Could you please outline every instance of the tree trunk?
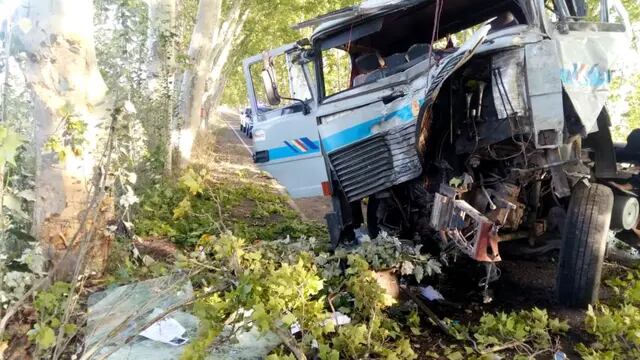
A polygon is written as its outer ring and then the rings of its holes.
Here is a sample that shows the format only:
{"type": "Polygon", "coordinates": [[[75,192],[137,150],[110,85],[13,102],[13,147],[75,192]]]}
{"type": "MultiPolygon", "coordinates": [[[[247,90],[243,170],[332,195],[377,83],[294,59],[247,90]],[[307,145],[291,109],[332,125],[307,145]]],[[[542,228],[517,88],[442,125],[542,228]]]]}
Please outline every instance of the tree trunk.
{"type": "MultiPolygon", "coordinates": [[[[16,31],[28,56],[25,75],[35,103],[36,193],[33,232],[43,245],[54,264],[62,259],[62,254],[78,247],[78,241],[72,242],[73,238],[84,239],[90,226],[100,226],[100,224],[83,224],[84,215],[88,210],[92,191],[103,191],[95,188],[96,167],[100,158],[101,146],[108,123],[108,111],[105,102],[106,86],[98,70],[93,35],[93,6],[91,1],[61,0],[32,1],[24,11],[31,24],[29,32],[16,31]],[[47,145],[53,139],[65,140],[64,130],[70,119],[86,124],[85,134],[76,134],[84,141],[75,152],[68,148],[58,149],[56,153],[51,152],[47,145]],[[66,156],[60,157],[63,150],[66,156]]],[[[106,258],[109,245],[103,236],[97,236],[92,247],[92,270],[102,270],[106,258]]],[[[60,277],[67,277],[77,261],[72,257],[65,260],[60,277]]],[[[99,222],[105,222],[108,217],[98,216],[99,222]]],[[[100,201],[103,211],[110,208],[100,201]]]]}
{"type": "Polygon", "coordinates": [[[148,74],[147,79],[149,92],[152,97],[159,97],[171,79],[173,73],[174,63],[174,52],[172,31],[175,26],[176,10],[175,0],[147,0],[149,21],[148,24],[148,42],[147,46],[149,58],[147,65],[147,70],[148,74]]]}
{"type": "Polygon", "coordinates": [[[202,98],[205,91],[206,80],[211,66],[209,62],[214,40],[218,38],[221,7],[222,0],[200,0],[196,22],[191,39],[188,55],[191,66],[185,70],[182,80],[179,101],[179,115],[178,128],[172,138],[176,139],[174,146],[179,169],[183,169],[189,164],[193,143],[201,121],[202,98]]]}
{"type": "Polygon", "coordinates": [[[241,15],[242,5],[242,1],[237,1],[227,17],[228,19],[223,25],[211,55],[211,62],[213,65],[208,77],[208,92],[203,95],[207,126],[210,116],[214,113],[215,109],[218,105],[226,83],[226,74],[225,69],[234,45],[241,40],[239,36],[246,21],[249,15],[248,11],[241,15]]]}
{"type": "Polygon", "coordinates": [[[11,47],[13,28],[12,20],[11,16],[8,16],[6,22],[6,30],[4,42],[4,57],[3,61],[4,65],[3,81],[1,89],[1,99],[2,115],[0,119],[1,121],[6,122],[7,114],[7,105],[8,93],[7,89],[9,85],[10,62],[11,52],[11,47]]]}
{"type": "Polygon", "coordinates": [[[176,24],[176,0],[147,0],[149,21],[148,26],[148,41],[147,48],[149,56],[147,85],[151,99],[164,102],[166,111],[166,118],[158,117],[166,122],[161,124],[162,132],[161,137],[166,143],[165,174],[170,176],[172,169],[172,156],[171,133],[174,115],[173,95],[175,75],[175,41],[173,31],[176,24]]]}

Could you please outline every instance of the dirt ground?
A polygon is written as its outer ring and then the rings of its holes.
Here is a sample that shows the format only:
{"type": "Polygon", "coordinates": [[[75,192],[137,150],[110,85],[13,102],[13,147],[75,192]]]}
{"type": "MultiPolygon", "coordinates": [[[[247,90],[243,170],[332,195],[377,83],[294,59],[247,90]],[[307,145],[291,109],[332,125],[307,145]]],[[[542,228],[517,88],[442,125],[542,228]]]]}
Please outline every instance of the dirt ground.
{"type": "MultiPolygon", "coordinates": [[[[212,129],[216,135],[216,153],[223,157],[228,163],[242,165],[257,171],[250,154],[252,150],[252,140],[243,135],[239,129],[240,123],[238,114],[225,112],[220,112],[220,118],[215,120],[211,125],[212,129]]],[[[314,198],[292,199],[294,207],[301,212],[305,218],[320,223],[324,223],[324,215],[331,210],[330,198],[324,197],[312,197],[314,198]]],[[[281,193],[286,193],[285,189],[274,181],[274,185],[281,193]]]]}
{"type": "MultiPolygon", "coordinates": [[[[449,266],[443,275],[431,284],[443,294],[449,304],[435,307],[436,313],[440,316],[463,322],[480,318],[484,312],[509,311],[535,307],[547,309],[551,315],[568,321],[571,327],[569,334],[562,340],[561,349],[571,358],[578,358],[573,349],[576,343],[589,341],[583,329],[584,311],[567,309],[557,304],[554,292],[558,252],[551,252],[542,256],[530,256],[526,257],[503,254],[503,261],[498,264],[500,271],[500,279],[490,285],[492,301],[486,305],[483,301],[483,290],[478,284],[485,275],[484,265],[465,259],[457,259],[455,266],[449,266]]],[[[239,118],[237,114],[229,113],[221,113],[221,117],[212,124],[212,131],[217,135],[213,151],[232,167],[241,167],[261,176],[269,176],[258,171],[250,157],[252,141],[239,132],[239,118]]],[[[330,200],[324,197],[294,200],[292,206],[296,207],[307,219],[324,223],[324,216],[330,209],[330,200]]],[[[445,339],[432,332],[422,343],[422,348],[428,348],[445,339]]],[[[613,264],[604,264],[604,277],[616,273],[619,269],[613,264]]],[[[272,180],[273,185],[278,187],[277,183],[272,180]]],[[[284,188],[280,187],[280,191],[284,192],[284,188]]]]}

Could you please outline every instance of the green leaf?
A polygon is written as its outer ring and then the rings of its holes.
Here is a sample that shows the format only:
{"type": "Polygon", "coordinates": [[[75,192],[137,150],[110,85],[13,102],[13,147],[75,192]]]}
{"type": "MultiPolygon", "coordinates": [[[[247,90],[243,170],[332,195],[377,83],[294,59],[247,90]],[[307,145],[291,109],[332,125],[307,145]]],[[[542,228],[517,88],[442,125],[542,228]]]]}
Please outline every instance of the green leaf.
{"type": "Polygon", "coordinates": [[[3,126],[0,126],[0,166],[4,166],[7,162],[15,166],[15,159],[16,153],[18,149],[24,142],[24,138],[17,133],[3,126]]]}
{"type": "Polygon", "coordinates": [[[77,331],[77,325],[75,324],[67,323],[69,324],[65,324],[63,328],[63,331],[66,336],[69,336],[75,334],[77,331]]]}
{"type": "Polygon", "coordinates": [[[46,350],[54,346],[56,339],[54,330],[46,325],[42,325],[37,329],[37,333],[35,337],[35,340],[39,347],[46,350]]]}
{"type": "Polygon", "coordinates": [[[11,213],[22,218],[22,219],[29,220],[29,215],[22,210],[22,203],[20,199],[14,195],[10,193],[5,193],[3,197],[3,203],[4,207],[5,207],[11,211],[11,213]]]}
{"type": "Polygon", "coordinates": [[[465,358],[463,354],[459,351],[455,351],[447,355],[447,359],[450,360],[462,360],[465,358]]]}
{"type": "Polygon", "coordinates": [[[293,313],[288,313],[282,317],[282,322],[288,326],[290,326],[297,320],[295,315],[291,314],[293,313]]]}

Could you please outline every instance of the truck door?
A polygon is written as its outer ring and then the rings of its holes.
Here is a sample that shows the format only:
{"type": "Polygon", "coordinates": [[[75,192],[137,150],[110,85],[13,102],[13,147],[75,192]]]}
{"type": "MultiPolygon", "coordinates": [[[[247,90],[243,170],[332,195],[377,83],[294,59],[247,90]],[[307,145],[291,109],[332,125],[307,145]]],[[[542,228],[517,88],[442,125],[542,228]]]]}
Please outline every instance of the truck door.
{"type": "Polygon", "coordinates": [[[287,191],[294,198],[310,197],[323,195],[322,184],[327,181],[326,169],[320,147],[318,131],[314,114],[315,107],[313,82],[308,64],[300,60],[301,48],[294,43],[246,59],[243,64],[244,71],[253,119],[254,160],[261,169],[271,174],[287,191]],[[282,98],[281,104],[269,107],[263,84],[260,78],[266,56],[273,63],[278,85],[278,90],[282,98]]]}

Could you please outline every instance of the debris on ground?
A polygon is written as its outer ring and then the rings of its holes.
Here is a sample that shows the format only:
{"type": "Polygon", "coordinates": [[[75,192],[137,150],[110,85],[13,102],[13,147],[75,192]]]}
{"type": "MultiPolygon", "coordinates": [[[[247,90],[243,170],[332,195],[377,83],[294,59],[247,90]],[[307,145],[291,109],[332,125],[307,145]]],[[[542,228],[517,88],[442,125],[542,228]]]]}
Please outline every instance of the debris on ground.
{"type": "Polygon", "coordinates": [[[420,288],[420,293],[422,296],[430,301],[434,301],[445,300],[443,295],[437,290],[435,289],[430,285],[429,286],[420,288]]]}
{"type": "Polygon", "coordinates": [[[106,356],[108,360],[127,359],[177,359],[185,349],[175,344],[168,344],[164,338],[149,336],[153,334],[159,325],[174,324],[175,335],[169,341],[176,337],[190,338],[196,335],[199,321],[194,315],[181,311],[175,311],[154,323],[153,321],[165,312],[193,300],[193,288],[187,277],[181,273],[118,287],[94,294],[88,299],[88,313],[85,357],[88,353],[95,358],[106,356]],[[176,322],[181,328],[175,328],[176,322]]]}

